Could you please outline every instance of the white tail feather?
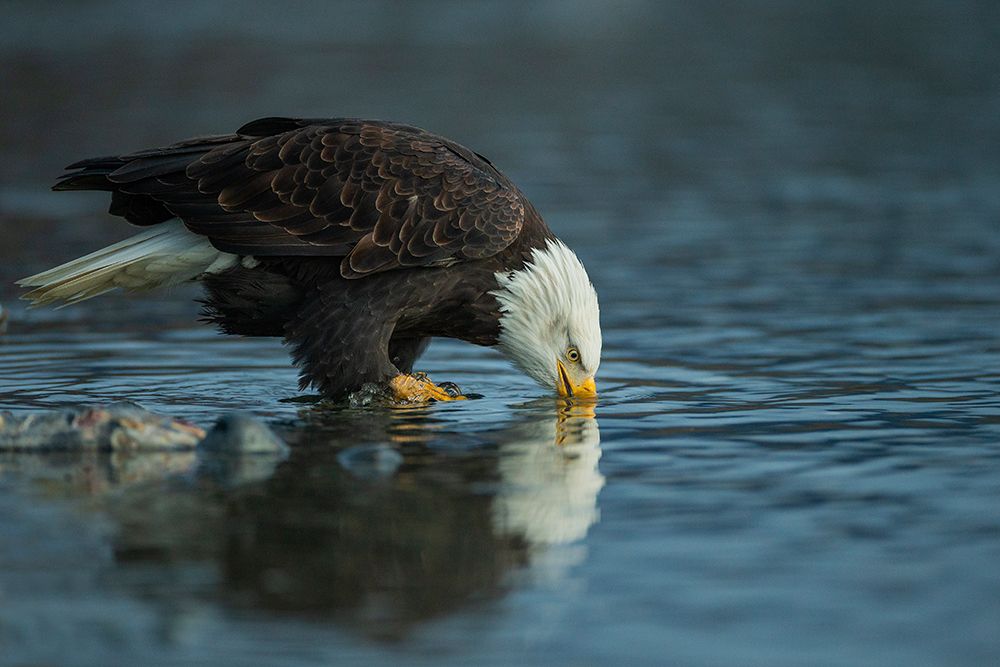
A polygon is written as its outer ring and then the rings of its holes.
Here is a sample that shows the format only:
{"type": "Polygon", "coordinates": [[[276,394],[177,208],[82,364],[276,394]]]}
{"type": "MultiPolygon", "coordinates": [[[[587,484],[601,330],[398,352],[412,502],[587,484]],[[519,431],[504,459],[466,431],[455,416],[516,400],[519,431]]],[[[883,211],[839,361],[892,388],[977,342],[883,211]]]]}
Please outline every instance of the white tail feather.
{"type": "Polygon", "coordinates": [[[204,273],[224,270],[233,266],[240,260],[238,256],[216,250],[208,240],[187,230],[182,222],[174,220],[163,223],[122,241],[38,274],[16,281],[21,286],[36,288],[22,296],[36,306],[64,300],[67,305],[79,302],[118,288],[135,291],[173,285],[193,279],[204,273]]]}

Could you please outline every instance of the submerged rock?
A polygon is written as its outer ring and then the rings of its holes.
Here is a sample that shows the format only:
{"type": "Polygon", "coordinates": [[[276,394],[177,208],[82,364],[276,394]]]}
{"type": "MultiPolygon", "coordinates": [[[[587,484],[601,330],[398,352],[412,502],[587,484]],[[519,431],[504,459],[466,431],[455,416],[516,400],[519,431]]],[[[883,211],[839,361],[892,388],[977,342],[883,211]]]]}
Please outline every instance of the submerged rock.
{"type": "Polygon", "coordinates": [[[394,475],[405,459],[396,449],[386,445],[360,445],[350,447],[340,452],[337,456],[338,463],[345,469],[356,477],[364,479],[384,479],[394,475]]]}
{"type": "Polygon", "coordinates": [[[231,413],[222,416],[199,444],[199,449],[207,453],[274,454],[285,454],[289,447],[265,424],[251,415],[244,413],[231,413]]]}
{"type": "Polygon", "coordinates": [[[221,417],[198,447],[198,463],[195,476],[228,486],[243,484],[269,477],[277,466],[287,455],[290,448],[267,425],[250,415],[242,413],[231,413],[221,417]]]}
{"type": "Polygon", "coordinates": [[[185,421],[153,413],[132,402],[124,401],[101,406],[85,407],[42,413],[15,414],[10,412],[0,412],[0,450],[12,450],[55,451],[59,450],[142,451],[187,449],[194,448],[206,435],[202,429],[185,421]]]}

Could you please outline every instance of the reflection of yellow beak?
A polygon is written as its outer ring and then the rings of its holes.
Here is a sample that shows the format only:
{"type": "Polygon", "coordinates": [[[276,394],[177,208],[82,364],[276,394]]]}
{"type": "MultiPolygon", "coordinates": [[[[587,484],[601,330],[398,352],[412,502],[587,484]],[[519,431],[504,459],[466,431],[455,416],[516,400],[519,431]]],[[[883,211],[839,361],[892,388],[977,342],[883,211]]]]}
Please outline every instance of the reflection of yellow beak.
{"type": "Polygon", "coordinates": [[[559,396],[566,397],[593,399],[597,397],[596,383],[592,377],[588,377],[581,384],[574,385],[570,379],[569,374],[561,361],[557,359],[557,369],[559,378],[558,387],[559,396]]]}
{"type": "Polygon", "coordinates": [[[596,418],[596,401],[591,400],[585,401],[561,400],[560,399],[557,413],[556,434],[554,445],[559,446],[579,444],[583,439],[587,422],[596,418]]]}

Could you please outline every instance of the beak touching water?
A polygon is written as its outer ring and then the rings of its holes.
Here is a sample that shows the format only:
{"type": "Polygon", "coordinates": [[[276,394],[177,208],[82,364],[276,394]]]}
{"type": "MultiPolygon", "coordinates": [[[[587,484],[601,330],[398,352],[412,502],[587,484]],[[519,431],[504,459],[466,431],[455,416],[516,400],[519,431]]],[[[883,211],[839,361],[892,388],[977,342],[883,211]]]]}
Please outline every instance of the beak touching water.
{"type": "Polygon", "coordinates": [[[561,361],[557,360],[558,381],[557,386],[558,392],[561,397],[568,398],[576,398],[595,399],[597,396],[596,384],[593,377],[588,377],[578,384],[573,383],[567,370],[561,361]]]}

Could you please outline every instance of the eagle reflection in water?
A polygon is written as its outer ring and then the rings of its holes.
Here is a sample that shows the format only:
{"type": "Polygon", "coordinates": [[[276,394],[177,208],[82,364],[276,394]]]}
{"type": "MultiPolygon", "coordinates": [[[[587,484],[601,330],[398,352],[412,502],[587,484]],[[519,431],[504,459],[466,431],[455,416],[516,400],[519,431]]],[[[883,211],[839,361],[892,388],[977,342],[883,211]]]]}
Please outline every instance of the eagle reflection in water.
{"type": "Polygon", "coordinates": [[[115,546],[117,564],[126,569],[132,564],[211,565],[219,578],[200,593],[233,607],[331,619],[372,639],[399,640],[420,622],[504,596],[538,560],[546,578],[557,577],[577,559],[576,549],[561,562],[552,555],[563,545],[580,541],[598,517],[597,498],[605,480],[599,471],[600,435],[592,406],[566,404],[553,416],[549,400],[542,412],[539,401],[515,411],[516,421],[502,430],[483,433],[475,446],[468,446],[469,433],[452,433],[432,409],[391,410],[381,415],[340,413],[333,425],[320,422],[299,430],[291,458],[276,465],[273,473],[259,480],[202,480],[194,485],[137,487],[119,496],[111,509],[121,527],[115,546]],[[375,478],[345,468],[334,444],[349,433],[351,442],[394,442],[402,457],[393,473],[375,478]]]}

